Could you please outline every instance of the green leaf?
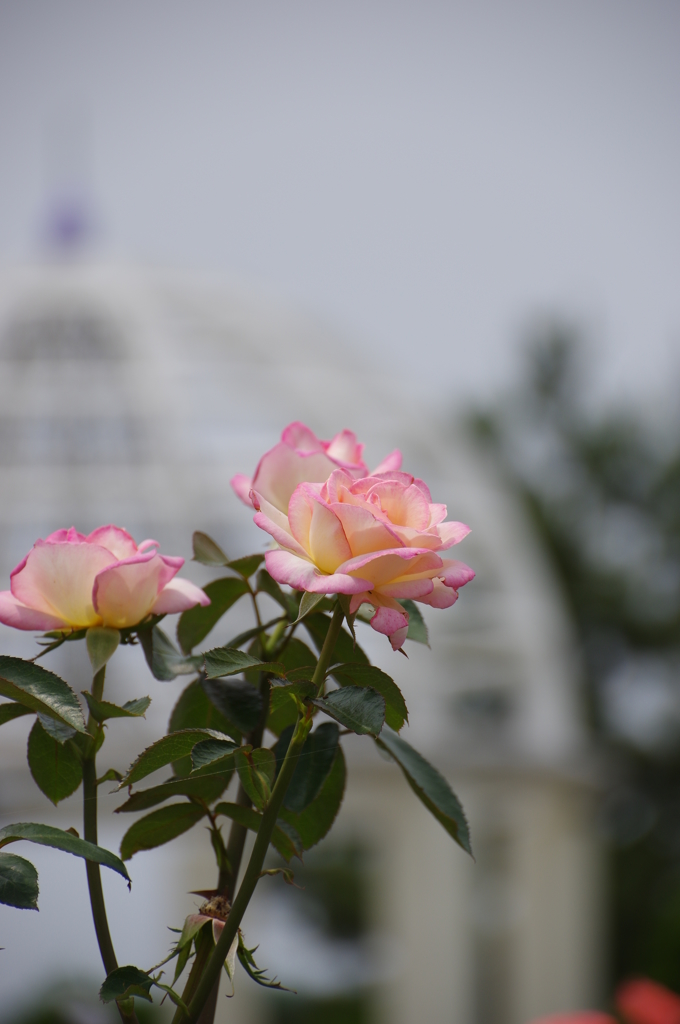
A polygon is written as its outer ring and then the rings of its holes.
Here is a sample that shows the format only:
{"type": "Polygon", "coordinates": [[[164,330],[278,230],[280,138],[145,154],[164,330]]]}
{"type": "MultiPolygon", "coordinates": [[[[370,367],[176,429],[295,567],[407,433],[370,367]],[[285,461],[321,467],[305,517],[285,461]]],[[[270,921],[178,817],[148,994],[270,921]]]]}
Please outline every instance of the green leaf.
{"type": "Polygon", "coordinates": [[[87,733],[81,708],[76,695],[67,683],[51,672],[36,664],[12,657],[0,656],[0,695],[10,698],[35,712],[39,712],[70,726],[80,733],[87,733]]]}
{"type": "Polygon", "coordinates": [[[37,902],[39,893],[38,874],[32,863],[17,855],[6,853],[0,853],[0,904],[6,905],[22,909],[38,909],[37,902]]]}
{"type": "Polygon", "coordinates": [[[262,563],[265,557],[263,554],[257,554],[248,556],[229,562],[228,567],[246,579],[253,575],[262,563]]]}
{"type": "Polygon", "coordinates": [[[423,644],[429,647],[429,640],[428,631],[421,612],[417,604],[413,601],[408,599],[398,601],[409,615],[409,626],[407,635],[407,639],[423,644]]]}
{"type": "Polygon", "coordinates": [[[161,803],[170,798],[177,796],[197,797],[209,804],[219,798],[231,779],[231,773],[225,772],[202,777],[184,778],[174,778],[158,786],[137,792],[131,795],[125,803],[116,809],[115,813],[136,812],[146,810],[161,803]]]}
{"type": "Polygon", "coordinates": [[[106,771],[101,777],[97,779],[97,787],[105,782],[110,781],[119,783],[122,782],[123,777],[121,773],[116,770],[111,768],[106,771]]]}
{"type": "Polygon", "coordinates": [[[271,979],[266,976],[266,970],[259,969],[254,959],[254,953],[257,949],[257,946],[252,949],[247,948],[243,940],[242,934],[239,929],[238,936],[238,946],[237,953],[239,960],[249,977],[258,984],[267,988],[293,992],[295,991],[286,988],[275,979],[271,979]]]}
{"type": "Polygon", "coordinates": [[[317,844],[329,831],[341,806],[346,780],[346,767],[342,747],[338,744],[335,760],[330,772],[317,797],[301,813],[297,814],[285,808],[281,810],[280,817],[292,826],[300,837],[304,850],[308,850],[317,844]]]}
{"type": "Polygon", "coordinates": [[[45,715],[38,713],[38,719],[43,728],[50,736],[61,744],[77,736],[82,740],[82,734],[78,735],[74,729],[45,715]]]}
{"type": "Polygon", "coordinates": [[[206,534],[200,531],[195,531],[192,538],[193,556],[193,560],[208,566],[225,566],[229,564],[228,557],[217,543],[206,534]]]}
{"type": "Polygon", "coordinates": [[[324,594],[313,593],[305,591],[301,596],[298,614],[296,622],[300,622],[314,610],[325,598],[324,594]]]}
{"type": "Polygon", "coordinates": [[[342,687],[349,685],[369,686],[383,696],[386,704],[385,719],[387,723],[397,733],[408,720],[408,711],[402,693],[392,678],[375,666],[356,664],[344,664],[334,668],[332,675],[342,687]]]}
{"type": "MultiPolygon", "coordinates": [[[[221,802],[213,810],[215,814],[220,814],[236,822],[251,831],[257,833],[261,824],[262,816],[256,809],[243,807],[241,804],[221,802]]],[[[272,836],[271,843],[280,855],[288,862],[295,856],[299,856],[301,849],[301,845],[293,840],[290,835],[277,824],[274,829],[272,836]]]]}
{"type": "MultiPolygon", "coordinates": [[[[344,663],[352,663],[369,664],[369,660],[359,645],[355,644],[351,636],[343,627],[340,632],[331,657],[331,664],[344,663]]],[[[321,613],[314,613],[305,617],[304,626],[308,631],[316,647],[320,652],[326,637],[327,631],[331,621],[329,616],[321,613]]]]}
{"type": "MultiPolygon", "coordinates": [[[[239,743],[241,734],[234,724],[227,721],[209,700],[202,687],[200,680],[195,680],[185,688],[172,712],[167,732],[173,733],[189,728],[207,728],[225,734],[239,743]]],[[[172,763],[175,776],[188,776],[192,770],[192,762],[188,755],[172,763]]]]}
{"type": "MultiPolygon", "coordinates": [[[[284,798],[284,807],[299,814],[316,798],[326,780],[334,762],[339,740],[339,731],[336,723],[328,722],[320,725],[308,736],[300,755],[287,792],[284,798]]],[[[277,748],[277,761],[279,752],[277,748]]]]}
{"type": "Polygon", "coordinates": [[[30,733],[28,743],[28,763],[34,780],[43,793],[55,804],[75,792],[82,780],[82,763],[79,753],[71,742],[61,743],[46,732],[39,721],[36,721],[30,733]]]}
{"type": "Polygon", "coordinates": [[[309,668],[313,671],[317,663],[317,657],[311,649],[302,641],[296,637],[292,637],[288,642],[278,657],[278,659],[286,670],[286,676],[293,670],[305,667],[309,668]]]}
{"type": "Polygon", "coordinates": [[[313,695],[318,691],[316,685],[306,680],[295,682],[272,685],[270,693],[270,710],[267,722],[267,728],[277,736],[281,735],[284,730],[294,724],[297,718],[299,710],[299,702],[313,695]]]}
{"type": "Polygon", "coordinates": [[[203,740],[210,739],[228,740],[228,736],[210,729],[185,729],[165,736],[143,751],[132,764],[121,785],[130,785],[139,781],[160,768],[189,754],[195,745],[203,740]]]}
{"type": "Polygon", "coordinates": [[[120,643],[121,635],[119,630],[105,627],[90,627],[86,634],[86,644],[92,668],[93,674],[97,673],[102,667],[106,665],[115,652],[120,643]]]}
{"type": "Polygon", "coordinates": [[[258,689],[245,680],[228,680],[219,678],[202,680],[201,685],[208,699],[227,720],[232,722],[243,735],[249,733],[259,725],[262,713],[262,697],[258,689]]]}
{"type": "Polygon", "coordinates": [[[205,606],[197,605],[184,612],[180,617],[177,627],[177,639],[182,650],[186,655],[209,634],[219,620],[238,599],[249,591],[248,585],[244,580],[230,577],[210,581],[203,589],[210,599],[210,605],[205,606]]]}
{"type": "Polygon", "coordinates": [[[34,710],[16,702],[0,703],[0,725],[4,723],[29,714],[35,714],[34,710]]]}
{"type": "Polygon", "coordinates": [[[278,676],[286,675],[282,664],[262,661],[236,648],[221,647],[212,649],[205,654],[205,669],[207,678],[210,679],[238,674],[246,670],[251,670],[255,669],[265,671],[278,676]]]}
{"type": "Polygon", "coordinates": [[[152,849],[165,844],[192,828],[207,813],[205,808],[193,802],[188,801],[161,808],[135,822],[125,834],[121,842],[120,849],[121,856],[124,861],[129,860],[136,852],[152,849]]]}
{"type": "Polygon", "coordinates": [[[105,1003],[122,1000],[134,996],[138,996],[152,1002],[149,990],[154,983],[152,978],[147,973],[131,965],[117,968],[108,975],[100,990],[99,995],[100,1000],[105,1003]]]}
{"type": "Polygon", "coordinates": [[[214,770],[219,772],[232,771],[233,758],[230,757],[238,747],[230,741],[208,740],[197,744],[190,753],[193,767],[192,774],[212,765],[214,770]],[[230,758],[228,764],[226,758],[230,758]]]}
{"type": "Polygon", "coordinates": [[[161,681],[170,681],[180,675],[193,673],[200,670],[202,663],[202,657],[185,657],[176,649],[169,638],[158,626],[154,625],[151,629],[139,629],[138,634],[148,665],[155,678],[161,681]]]}
{"type": "Polygon", "coordinates": [[[389,753],[400,766],[410,786],[422,802],[452,837],[467,853],[472,854],[468,824],[461,804],[444,777],[417,752],[399,736],[386,727],[376,741],[378,746],[389,753]]]}
{"type": "Polygon", "coordinates": [[[257,748],[252,750],[242,747],[235,752],[235,762],[241,784],[250,798],[257,807],[264,808],[270,797],[276,770],[276,759],[273,751],[267,748],[257,748]]]}
{"type": "Polygon", "coordinates": [[[312,698],[311,702],[346,728],[358,734],[369,734],[377,736],[382,728],[385,718],[386,699],[371,687],[349,686],[332,691],[324,698],[312,698]]]}
{"type": "Polygon", "coordinates": [[[239,634],[228,642],[225,646],[230,649],[240,647],[248,641],[262,634],[268,629],[286,619],[286,616],[279,616],[261,625],[253,627],[239,634]]]}
{"type": "Polygon", "coordinates": [[[271,597],[283,608],[287,615],[292,621],[296,619],[298,614],[298,604],[294,595],[284,592],[276,581],[275,582],[266,569],[262,569],[258,572],[257,581],[257,591],[266,593],[271,597]]]}
{"type": "Polygon", "coordinates": [[[88,691],[82,691],[91,713],[94,719],[99,722],[114,718],[143,717],[151,702],[151,698],[147,696],[130,701],[121,706],[104,701],[97,701],[88,691]]]}
{"type": "Polygon", "coordinates": [[[18,840],[24,840],[61,850],[108,867],[118,873],[129,882],[129,877],[124,864],[112,853],[92,843],[81,839],[70,832],[46,825],[33,823],[17,823],[0,828],[0,848],[18,840]]]}

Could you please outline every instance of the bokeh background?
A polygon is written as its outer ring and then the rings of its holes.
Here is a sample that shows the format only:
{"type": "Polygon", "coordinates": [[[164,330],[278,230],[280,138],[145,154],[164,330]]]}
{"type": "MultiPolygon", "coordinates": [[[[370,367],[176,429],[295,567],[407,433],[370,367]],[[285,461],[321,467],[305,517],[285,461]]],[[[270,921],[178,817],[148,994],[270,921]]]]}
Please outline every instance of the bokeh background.
{"type": "MultiPolygon", "coordinates": [[[[480,574],[433,642],[437,670],[414,656],[441,703],[413,694],[412,708],[434,732],[418,738],[466,799],[479,840],[477,868],[462,868],[435,831],[412,847],[410,826],[389,834],[402,859],[384,860],[370,832],[371,800],[408,801],[357,751],[355,796],[338,843],[306,864],[303,912],[278,897],[255,908],[252,927],[278,970],[296,968],[283,954],[297,943],[310,967],[295,1004],[237,994],[225,1020],[339,1022],[415,1019],[429,992],[431,1019],[474,1024],[522,1024],[538,1012],[607,1005],[618,979],[641,972],[680,990],[680,428],[677,397],[680,374],[680,124],[680,12],[673,2],[365,3],[103,3],[0,0],[0,453],[3,580],[39,534],[72,520],[87,530],[110,517],[188,557],[192,528],[211,529],[237,554],[262,544],[229,494],[228,476],[249,469],[288,419],[303,417],[323,436],[356,423],[375,463],[394,442],[475,532],[464,556],[480,574]],[[542,985],[541,949],[568,966],[542,985]]],[[[38,1020],[52,999],[69,1022],[101,1019],[86,995],[98,968],[90,937],[78,944],[71,911],[81,867],[37,857],[42,881],[40,917],[0,907],[2,1020],[38,1020]],[[70,971],[70,948],[83,969],[70,971]]],[[[161,959],[165,929],[144,930],[179,881],[173,859],[191,860],[191,846],[165,847],[158,872],[142,853],[134,862],[141,902],[118,912],[133,956],[161,959]]],[[[2,736],[1,823],[51,811],[21,780],[22,724],[17,721],[2,736]]],[[[161,729],[178,691],[167,692],[144,728],[161,729]]],[[[150,686],[138,668],[127,666],[119,685],[150,686]]],[[[5,651],[28,653],[27,641],[2,630],[5,651]]],[[[86,670],[72,655],[56,669],[78,675],[86,670]]]]}

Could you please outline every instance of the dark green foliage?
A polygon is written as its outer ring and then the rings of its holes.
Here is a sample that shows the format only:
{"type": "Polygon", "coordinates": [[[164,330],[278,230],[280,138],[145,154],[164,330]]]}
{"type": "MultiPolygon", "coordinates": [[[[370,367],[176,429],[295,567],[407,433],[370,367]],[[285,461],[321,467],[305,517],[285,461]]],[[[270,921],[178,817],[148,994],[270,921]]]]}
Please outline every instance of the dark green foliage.
{"type": "Polygon", "coordinates": [[[235,648],[222,647],[213,649],[205,654],[205,669],[207,678],[210,679],[235,675],[247,670],[263,670],[275,675],[285,675],[283,668],[280,664],[267,662],[235,648]]]}
{"type": "MultiPolygon", "coordinates": [[[[239,804],[222,802],[214,808],[214,813],[222,815],[254,832],[258,832],[262,818],[261,813],[253,808],[246,808],[239,804]]],[[[301,840],[295,832],[284,831],[281,825],[286,826],[287,822],[283,821],[274,828],[271,843],[280,855],[288,862],[295,856],[299,856],[302,849],[301,840]]]]}
{"type": "Polygon", "coordinates": [[[50,826],[33,823],[17,823],[0,828],[0,848],[16,841],[23,840],[50,847],[105,865],[120,874],[129,882],[129,877],[123,863],[113,854],[103,848],[81,839],[72,833],[50,826]]]}
{"type": "Polygon", "coordinates": [[[34,710],[16,702],[0,703],[0,725],[19,717],[31,714],[35,714],[34,710]]]}
{"type": "Polygon", "coordinates": [[[99,997],[105,1003],[135,996],[143,998],[151,1002],[150,988],[153,984],[153,980],[148,974],[133,966],[129,965],[118,968],[108,975],[100,990],[99,997]]]}
{"type": "Polygon", "coordinates": [[[379,747],[388,752],[400,766],[409,784],[421,801],[443,826],[452,837],[467,853],[471,854],[469,830],[462,806],[447,782],[436,769],[398,735],[386,727],[376,741],[379,747]]]}
{"type": "Polygon", "coordinates": [[[202,680],[202,688],[209,700],[217,710],[243,734],[249,734],[258,724],[262,714],[262,697],[258,689],[244,680],[230,680],[218,678],[202,680]]]}
{"type": "Polygon", "coordinates": [[[304,849],[307,850],[316,845],[329,831],[341,806],[346,780],[346,767],[342,747],[338,745],[334,763],[318,796],[299,815],[283,807],[280,817],[293,826],[300,837],[304,849]]]}
{"type": "Polygon", "coordinates": [[[174,778],[161,785],[137,792],[131,795],[126,802],[116,809],[116,813],[125,812],[137,812],[148,809],[161,803],[168,799],[179,795],[199,798],[209,804],[219,798],[231,779],[231,772],[204,777],[182,778],[174,778]]]}
{"type": "Polygon", "coordinates": [[[138,851],[152,849],[165,844],[193,827],[206,813],[206,809],[195,802],[188,801],[161,808],[135,822],[125,834],[121,842],[120,851],[123,861],[128,860],[138,851]]]}
{"type": "Polygon", "coordinates": [[[82,762],[79,751],[71,741],[61,743],[46,732],[40,721],[36,721],[29,735],[28,746],[28,761],[31,773],[36,783],[41,790],[55,805],[76,791],[82,780],[82,762]]]}
{"type": "Polygon", "coordinates": [[[237,746],[230,741],[218,740],[205,740],[194,746],[191,753],[192,771],[192,777],[201,772],[206,775],[204,770],[210,768],[210,776],[217,772],[227,772],[230,778],[234,765],[233,754],[237,746]]]}
{"type": "Polygon", "coordinates": [[[332,675],[341,686],[353,685],[362,686],[369,686],[383,696],[386,705],[385,714],[385,720],[390,728],[398,732],[408,720],[408,711],[402,693],[394,681],[385,673],[375,666],[358,664],[344,664],[336,667],[333,671],[332,675]]]}
{"type": "MultiPolygon", "coordinates": [[[[201,680],[195,680],[183,691],[172,712],[168,727],[168,732],[175,732],[189,728],[206,728],[225,734],[239,743],[241,734],[234,724],[227,721],[208,698],[201,685],[201,680]]],[[[187,755],[173,763],[173,770],[176,775],[188,776],[193,768],[191,758],[187,755]]]]}
{"type": "Polygon", "coordinates": [[[39,893],[38,874],[34,866],[30,862],[19,856],[8,853],[0,853],[0,903],[22,909],[38,909],[37,902],[39,893]]]}
{"type": "Polygon", "coordinates": [[[229,564],[229,559],[220,546],[211,538],[206,534],[200,531],[195,531],[192,538],[193,556],[193,560],[205,565],[212,567],[222,567],[229,564]]]}
{"type": "MultiPolygon", "coordinates": [[[[309,735],[299,756],[296,768],[284,800],[284,807],[296,813],[300,813],[316,798],[324,784],[335,761],[339,738],[339,731],[336,723],[328,722],[320,725],[309,735]]],[[[281,736],[274,749],[277,763],[277,772],[285,757],[294,730],[290,726],[281,736]]]]}
{"type": "Polygon", "coordinates": [[[104,701],[97,701],[88,691],[82,691],[91,714],[96,721],[101,722],[114,718],[143,717],[151,702],[151,698],[147,696],[129,701],[120,706],[104,701]]]}
{"type": "Polygon", "coordinates": [[[163,631],[156,624],[150,628],[139,629],[138,634],[148,666],[155,678],[161,681],[171,681],[179,675],[192,673],[200,669],[202,665],[202,658],[182,655],[163,631]]]}
{"type": "MultiPolygon", "coordinates": [[[[349,663],[369,664],[368,658],[359,645],[355,643],[350,635],[343,627],[341,630],[335,645],[330,664],[349,663]]],[[[303,624],[309,633],[316,647],[320,651],[323,645],[331,619],[328,615],[316,611],[306,617],[303,624]]]]}
{"type": "Polygon", "coordinates": [[[74,692],[62,679],[38,665],[18,658],[0,656],[0,696],[5,696],[36,712],[40,712],[82,733],[86,732],[85,724],[79,702],[74,692]]]}
{"type": "Polygon", "coordinates": [[[346,728],[360,735],[367,734],[377,736],[382,728],[385,718],[385,698],[371,687],[348,685],[343,688],[332,691],[324,698],[311,698],[312,703],[346,728]]]}
{"type": "Polygon", "coordinates": [[[123,785],[130,785],[139,781],[159,769],[189,754],[196,744],[207,739],[227,740],[226,735],[207,729],[186,729],[167,735],[143,751],[132,764],[123,781],[123,785]]]}
{"type": "Polygon", "coordinates": [[[274,782],[276,762],[274,752],[266,748],[258,748],[254,750],[242,747],[235,752],[234,758],[240,781],[244,789],[256,807],[262,809],[269,800],[274,782]]]}
{"type": "Polygon", "coordinates": [[[228,567],[240,575],[245,579],[249,579],[257,570],[264,561],[264,555],[260,554],[248,556],[229,562],[228,567]]]}
{"type": "Polygon", "coordinates": [[[242,596],[248,592],[248,585],[244,580],[232,577],[227,577],[210,582],[203,588],[211,603],[206,606],[197,605],[181,614],[177,627],[177,639],[181,649],[185,655],[190,654],[194,647],[201,643],[228,609],[242,596]]]}

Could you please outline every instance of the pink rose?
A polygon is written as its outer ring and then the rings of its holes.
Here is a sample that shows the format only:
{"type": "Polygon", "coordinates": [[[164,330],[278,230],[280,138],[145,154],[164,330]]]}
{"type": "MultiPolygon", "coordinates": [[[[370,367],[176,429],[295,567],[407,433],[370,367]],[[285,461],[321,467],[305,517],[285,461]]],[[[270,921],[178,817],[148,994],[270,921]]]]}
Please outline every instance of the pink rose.
{"type": "MultiPolygon", "coordinates": [[[[251,505],[250,490],[255,490],[280,512],[286,512],[293,491],[302,482],[322,483],[335,469],[341,468],[354,478],[363,476],[369,471],[362,459],[363,445],[358,443],[355,434],[345,429],[329,441],[320,441],[311,430],[302,423],[293,422],[284,429],[279,443],[262,457],[252,479],[240,473],[232,478],[231,485],[244,504],[251,505]]],[[[375,472],[398,470],[401,464],[401,453],[396,450],[385,458],[375,472]]]]}
{"type": "Polygon", "coordinates": [[[137,625],[149,615],[181,612],[197,604],[208,605],[210,601],[203,591],[188,580],[174,578],[185,561],[180,557],[159,555],[156,550],[158,542],[146,539],[139,547],[124,529],[111,525],[99,527],[86,537],[72,528],[59,530],[44,540],[38,540],[27,556],[11,573],[11,590],[0,592],[0,622],[24,630],[82,629],[101,625],[118,629],[137,625]]]}
{"type": "Polygon", "coordinates": [[[450,607],[458,598],[458,589],[474,577],[474,572],[462,562],[441,558],[437,552],[455,545],[469,533],[469,527],[457,522],[445,522],[447,506],[433,503],[425,482],[397,470],[380,471],[358,478],[343,469],[334,470],[324,484],[303,482],[296,486],[284,511],[253,485],[252,499],[257,511],[254,522],[272,536],[280,548],[266,553],[266,568],[274,579],[299,590],[325,594],[339,593],[351,595],[350,611],[354,612],[365,602],[376,610],[370,622],[374,629],[389,636],[393,649],[401,648],[408,630],[408,614],[396,600],[409,598],[439,608],[450,607]]]}

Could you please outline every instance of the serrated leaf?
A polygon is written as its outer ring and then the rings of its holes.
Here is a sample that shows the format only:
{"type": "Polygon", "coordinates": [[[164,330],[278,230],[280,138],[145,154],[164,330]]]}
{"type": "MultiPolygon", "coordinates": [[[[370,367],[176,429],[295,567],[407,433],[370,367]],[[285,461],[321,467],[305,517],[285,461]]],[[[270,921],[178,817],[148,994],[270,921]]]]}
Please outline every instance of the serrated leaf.
{"type": "Polygon", "coordinates": [[[46,733],[61,744],[62,744],[78,735],[73,728],[38,712],[37,717],[46,733]]]}
{"type": "Polygon", "coordinates": [[[217,543],[206,534],[200,531],[195,531],[192,538],[193,560],[208,566],[224,566],[228,565],[229,561],[228,557],[217,543]]]}
{"type": "MultiPolygon", "coordinates": [[[[236,822],[251,831],[258,833],[262,818],[261,813],[253,808],[247,808],[235,803],[222,802],[215,806],[213,813],[222,815],[236,822]]],[[[301,850],[286,832],[277,824],[274,828],[271,843],[280,855],[288,862],[295,856],[299,856],[301,850]]]]}
{"type": "MultiPolygon", "coordinates": [[[[169,733],[180,731],[187,728],[208,728],[224,734],[239,742],[242,735],[234,724],[227,721],[209,700],[203,689],[199,680],[194,680],[181,694],[171,714],[168,729],[169,733]]],[[[191,758],[187,755],[173,762],[173,771],[176,776],[188,776],[192,770],[191,758]]]]}
{"type": "Polygon", "coordinates": [[[215,771],[227,771],[232,768],[233,760],[232,758],[227,765],[226,758],[230,758],[237,748],[236,744],[223,740],[207,740],[197,744],[192,750],[191,757],[194,773],[212,765],[215,771]]]}
{"type": "Polygon", "coordinates": [[[30,714],[35,714],[35,711],[19,703],[12,701],[13,702],[0,703],[0,725],[20,717],[30,714]]]}
{"type": "Polygon", "coordinates": [[[272,674],[280,676],[285,675],[285,671],[281,663],[265,662],[246,653],[236,648],[221,647],[213,649],[205,653],[205,671],[208,679],[223,677],[237,674],[247,670],[257,670],[266,671],[272,674]]]}
{"type": "Polygon", "coordinates": [[[37,871],[31,862],[14,854],[0,853],[0,904],[15,907],[21,909],[38,909],[37,903],[39,892],[37,871]]]}
{"type": "Polygon", "coordinates": [[[264,561],[265,556],[262,553],[243,557],[228,563],[228,567],[246,579],[253,575],[264,561]]]}
{"type": "Polygon", "coordinates": [[[129,860],[136,852],[155,848],[165,844],[187,831],[206,815],[206,810],[198,804],[188,801],[161,808],[135,822],[125,834],[121,842],[120,849],[121,856],[124,861],[129,860]]]}
{"type": "Polygon", "coordinates": [[[42,713],[67,725],[82,733],[86,733],[86,727],[81,708],[76,695],[66,682],[53,673],[36,664],[12,657],[0,656],[0,696],[4,696],[25,706],[33,711],[42,713]]]}
{"type": "Polygon", "coordinates": [[[266,569],[262,569],[258,572],[257,579],[257,591],[266,593],[282,607],[291,620],[296,620],[298,613],[298,606],[297,601],[294,595],[284,592],[279,585],[270,575],[266,569]]]}
{"type": "Polygon", "coordinates": [[[161,681],[171,681],[179,675],[191,674],[199,671],[202,665],[202,658],[182,655],[159,626],[155,625],[149,629],[138,629],[138,636],[148,665],[155,678],[161,681]]]}
{"type": "MultiPolygon", "coordinates": [[[[331,656],[330,664],[347,663],[369,664],[369,660],[359,645],[355,644],[351,636],[343,627],[340,632],[331,656]]],[[[324,643],[331,619],[328,615],[316,612],[306,617],[303,624],[309,633],[316,647],[320,651],[324,643]]]]}
{"type": "Polygon", "coordinates": [[[207,739],[229,740],[224,734],[210,729],[185,729],[165,736],[144,750],[132,764],[121,785],[129,785],[139,781],[160,768],[189,754],[196,744],[207,739]]]}
{"type": "Polygon", "coordinates": [[[304,850],[308,850],[317,844],[329,831],[341,806],[346,780],[346,770],[344,754],[341,746],[338,745],[334,763],[318,795],[299,815],[283,807],[279,816],[291,825],[300,837],[304,850]]]}
{"type": "Polygon", "coordinates": [[[201,684],[204,691],[209,700],[226,719],[234,724],[241,733],[246,734],[256,728],[260,721],[262,713],[262,697],[258,689],[245,680],[230,680],[219,678],[202,680],[201,684]]]}
{"type": "Polygon", "coordinates": [[[125,866],[116,855],[101,847],[80,838],[69,832],[51,826],[34,823],[17,823],[0,828],[0,848],[16,841],[24,840],[61,850],[108,867],[118,873],[129,882],[129,877],[125,866]]]}
{"type": "MultiPolygon", "coordinates": [[[[299,711],[299,702],[317,693],[317,686],[306,679],[298,682],[287,683],[280,685],[272,685],[270,693],[270,708],[266,728],[279,737],[287,728],[292,727],[297,719],[299,711]]],[[[296,672],[300,670],[292,670],[296,672]]]]}
{"type": "Polygon", "coordinates": [[[72,742],[61,743],[46,732],[39,721],[36,721],[29,735],[28,746],[28,762],[31,773],[40,790],[56,805],[75,791],[82,781],[82,761],[72,742]]]}
{"type": "Polygon", "coordinates": [[[336,723],[326,722],[318,726],[307,738],[298,759],[297,764],[284,800],[284,807],[296,813],[303,811],[318,795],[333,765],[339,740],[339,731],[336,723]]]}
{"type": "Polygon", "coordinates": [[[121,634],[119,630],[106,627],[95,626],[88,629],[86,635],[86,645],[92,668],[93,674],[97,673],[111,658],[120,644],[121,634]]]}
{"type": "Polygon", "coordinates": [[[139,812],[158,805],[168,799],[178,796],[197,797],[210,804],[220,796],[232,778],[229,772],[201,777],[181,778],[171,779],[161,785],[133,793],[125,803],[116,809],[115,813],[139,812]]]}
{"type": "Polygon", "coordinates": [[[227,577],[209,582],[203,589],[211,603],[206,606],[197,605],[184,612],[180,617],[177,627],[177,640],[184,654],[188,655],[197,644],[201,643],[214,627],[222,616],[245,594],[250,591],[245,580],[227,577]]]}
{"type": "Polygon", "coordinates": [[[235,763],[241,784],[253,803],[260,808],[264,808],[270,797],[275,776],[276,762],[274,752],[266,748],[257,748],[252,750],[242,747],[235,752],[235,763]]]}
{"type": "Polygon", "coordinates": [[[312,698],[311,702],[346,728],[358,734],[369,734],[377,736],[382,728],[385,718],[385,698],[371,687],[349,685],[341,689],[332,691],[324,698],[312,698]]]}
{"type": "Polygon", "coordinates": [[[398,735],[385,727],[376,741],[378,746],[389,753],[399,765],[409,784],[421,801],[454,839],[467,853],[472,854],[468,824],[462,806],[446,780],[433,766],[398,735]]]}
{"type": "Polygon", "coordinates": [[[333,669],[332,675],[341,686],[354,685],[371,687],[383,696],[386,704],[385,719],[387,723],[397,733],[408,720],[408,711],[402,694],[399,688],[392,678],[375,666],[358,664],[342,664],[333,669]]]}
{"type": "Polygon", "coordinates": [[[421,612],[418,606],[414,601],[407,599],[398,601],[409,615],[409,625],[407,635],[407,639],[423,644],[429,647],[429,640],[428,631],[421,612]]]}
{"type": "Polygon", "coordinates": [[[244,969],[250,978],[260,985],[272,989],[294,992],[295,990],[285,988],[276,978],[272,979],[268,978],[265,970],[259,969],[254,959],[254,954],[258,948],[257,946],[252,949],[248,949],[245,945],[241,931],[239,929],[238,934],[238,944],[237,955],[244,969]]]}
{"type": "Polygon", "coordinates": [[[150,988],[154,984],[153,980],[147,973],[132,965],[127,965],[116,969],[108,975],[100,990],[99,995],[100,1000],[105,1003],[126,999],[132,996],[139,996],[151,1002],[150,988]]]}
{"type": "Polygon", "coordinates": [[[99,722],[114,718],[143,717],[151,702],[151,698],[147,696],[126,702],[123,706],[119,706],[105,701],[97,701],[88,691],[83,691],[83,695],[88,705],[90,712],[95,720],[99,722]]]}

